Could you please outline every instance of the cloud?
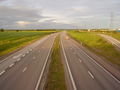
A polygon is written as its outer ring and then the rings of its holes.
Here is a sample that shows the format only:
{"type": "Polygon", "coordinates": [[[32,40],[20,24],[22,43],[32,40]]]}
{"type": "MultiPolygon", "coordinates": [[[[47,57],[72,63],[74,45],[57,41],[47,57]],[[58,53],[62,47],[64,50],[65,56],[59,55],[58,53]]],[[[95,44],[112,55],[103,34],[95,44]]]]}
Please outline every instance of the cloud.
{"type": "Polygon", "coordinates": [[[30,22],[24,21],[17,21],[16,23],[19,25],[24,26],[30,24],[30,22]]]}
{"type": "Polygon", "coordinates": [[[43,23],[44,22],[54,20],[51,18],[44,18],[39,20],[38,21],[38,22],[43,23]]]}
{"type": "Polygon", "coordinates": [[[97,23],[99,27],[99,23],[102,27],[108,27],[110,20],[110,14],[112,11],[115,15],[114,14],[115,19],[114,21],[117,27],[119,25],[120,21],[120,16],[119,18],[120,10],[120,0],[73,0],[75,1],[71,0],[0,0],[0,24],[1,22],[0,28],[46,28],[54,28],[52,27],[61,28],[68,28],[78,25],[76,26],[87,24],[88,26],[91,24],[96,25],[97,23]],[[25,25],[22,25],[23,24],[25,25]]]}
{"type": "Polygon", "coordinates": [[[40,19],[45,18],[44,16],[40,15],[40,14],[42,10],[40,11],[39,9],[39,13],[37,10],[24,8],[25,9],[21,8],[17,8],[13,7],[15,8],[11,8],[4,6],[0,6],[0,12],[2,12],[0,15],[0,22],[2,23],[2,27],[7,25],[7,27],[9,23],[9,25],[14,24],[12,25],[16,24],[16,22],[20,24],[22,24],[24,20],[24,24],[28,24],[25,22],[37,22],[39,18],[40,19]]]}
{"type": "Polygon", "coordinates": [[[86,12],[90,9],[87,7],[73,7],[70,9],[76,12],[86,12]]]}
{"type": "Polygon", "coordinates": [[[89,19],[94,17],[95,16],[88,15],[86,16],[81,16],[77,18],[84,19],[88,19],[89,17],[89,19]]]}
{"type": "Polygon", "coordinates": [[[5,0],[0,0],[0,2],[7,1],[5,0]]]}

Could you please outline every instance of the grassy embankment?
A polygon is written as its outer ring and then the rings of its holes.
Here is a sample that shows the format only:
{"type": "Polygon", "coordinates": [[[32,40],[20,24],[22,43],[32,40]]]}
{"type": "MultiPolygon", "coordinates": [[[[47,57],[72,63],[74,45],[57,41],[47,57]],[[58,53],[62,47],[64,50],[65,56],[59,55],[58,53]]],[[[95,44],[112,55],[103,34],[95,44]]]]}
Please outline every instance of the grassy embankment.
{"type": "Polygon", "coordinates": [[[31,43],[32,42],[40,38],[53,32],[55,31],[18,31],[20,32],[12,31],[6,31],[4,32],[0,32],[0,56],[7,54],[16,50],[19,48],[31,43]]]}
{"type": "Polygon", "coordinates": [[[47,90],[67,90],[66,87],[65,79],[64,72],[63,64],[62,64],[60,52],[60,40],[59,39],[61,38],[57,37],[54,43],[53,51],[52,55],[52,59],[50,64],[48,78],[46,89],[47,90]]]}
{"type": "Polygon", "coordinates": [[[114,47],[115,46],[113,46],[101,37],[95,34],[96,33],[87,32],[83,32],[72,31],[68,32],[68,34],[79,42],[82,42],[83,44],[84,45],[89,49],[98,54],[103,56],[108,60],[113,63],[119,66],[120,66],[120,52],[117,51],[114,47]]]}

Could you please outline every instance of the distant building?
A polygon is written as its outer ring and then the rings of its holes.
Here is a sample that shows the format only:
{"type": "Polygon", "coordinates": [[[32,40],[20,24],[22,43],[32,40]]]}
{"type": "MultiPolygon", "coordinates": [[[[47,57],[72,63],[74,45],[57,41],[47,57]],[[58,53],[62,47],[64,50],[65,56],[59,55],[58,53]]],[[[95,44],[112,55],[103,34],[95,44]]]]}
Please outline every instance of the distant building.
{"type": "Polygon", "coordinates": [[[120,32],[120,29],[115,30],[118,32],[120,32]]]}

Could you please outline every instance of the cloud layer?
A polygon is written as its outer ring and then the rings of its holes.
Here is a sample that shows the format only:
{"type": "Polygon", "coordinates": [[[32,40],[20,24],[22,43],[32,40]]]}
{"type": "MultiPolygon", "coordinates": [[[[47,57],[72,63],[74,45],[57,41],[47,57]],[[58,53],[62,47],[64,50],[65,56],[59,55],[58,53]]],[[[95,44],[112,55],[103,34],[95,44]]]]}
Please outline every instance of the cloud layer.
{"type": "Polygon", "coordinates": [[[27,29],[50,28],[109,28],[110,21],[111,17],[110,18],[112,12],[113,15],[113,23],[114,23],[113,27],[116,28],[120,28],[120,0],[0,0],[0,28],[17,29],[27,29]]]}

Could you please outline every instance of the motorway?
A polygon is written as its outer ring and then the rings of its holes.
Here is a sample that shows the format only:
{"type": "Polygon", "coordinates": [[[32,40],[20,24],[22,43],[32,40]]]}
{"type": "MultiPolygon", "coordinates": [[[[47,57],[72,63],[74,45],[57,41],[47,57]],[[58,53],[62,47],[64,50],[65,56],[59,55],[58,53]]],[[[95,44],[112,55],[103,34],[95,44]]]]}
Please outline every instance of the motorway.
{"type": "Polygon", "coordinates": [[[41,79],[47,63],[49,55],[50,55],[52,48],[56,35],[57,34],[51,34],[53,35],[49,35],[43,38],[28,46],[11,55],[0,62],[0,90],[39,90],[39,84],[41,83],[41,79]]]}
{"type": "Polygon", "coordinates": [[[98,34],[107,40],[111,43],[113,43],[111,44],[120,49],[120,41],[119,41],[116,39],[110,36],[102,34],[98,34]]]}
{"type": "MultiPolygon", "coordinates": [[[[53,44],[56,36],[58,35],[56,34],[51,34],[53,35],[49,35],[18,51],[5,58],[5,59],[0,62],[0,90],[42,90],[39,86],[42,82],[43,75],[49,59],[50,54],[52,51],[53,44]]],[[[61,33],[61,45],[63,62],[65,70],[66,83],[67,83],[68,90],[120,90],[120,81],[113,75],[104,68],[99,64],[88,54],[81,48],[75,43],[74,44],[73,39],[68,38],[68,37],[65,32],[61,33]]]]}
{"type": "Polygon", "coordinates": [[[110,73],[99,64],[91,57],[74,43],[71,39],[68,39],[68,36],[64,33],[62,33],[61,36],[61,44],[62,52],[64,57],[66,77],[66,81],[70,83],[68,85],[69,90],[120,90],[120,81],[117,79],[110,73]]]}

